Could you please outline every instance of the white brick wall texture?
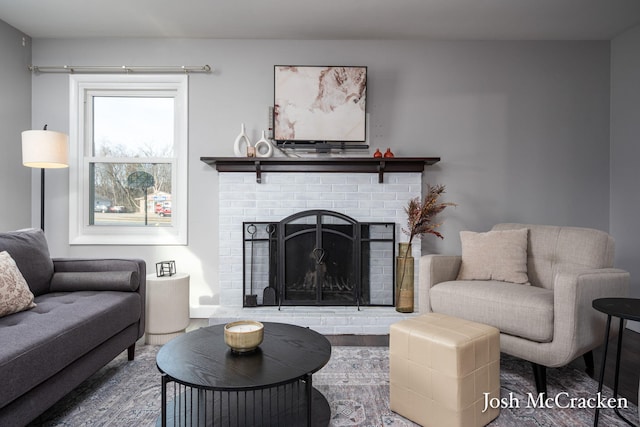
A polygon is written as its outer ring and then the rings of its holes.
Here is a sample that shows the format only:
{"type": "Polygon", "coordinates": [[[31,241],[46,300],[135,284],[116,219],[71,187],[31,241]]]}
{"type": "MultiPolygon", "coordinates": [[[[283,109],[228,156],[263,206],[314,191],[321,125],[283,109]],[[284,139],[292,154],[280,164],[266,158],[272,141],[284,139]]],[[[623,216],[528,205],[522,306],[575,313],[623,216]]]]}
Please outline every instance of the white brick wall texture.
{"type": "MultiPolygon", "coordinates": [[[[277,222],[288,216],[305,210],[318,209],[332,210],[349,216],[360,222],[394,222],[396,226],[396,241],[406,241],[406,237],[400,230],[406,223],[405,207],[409,199],[421,196],[421,173],[388,173],[384,175],[384,183],[378,183],[378,174],[328,173],[262,173],[262,183],[257,183],[255,173],[219,173],[219,272],[220,306],[225,307],[241,307],[243,282],[243,234],[242,223],[252,221],[270,221],[277,222]]],[[[266,262],[268,256],[259,244],[253,247],[258,258],[266,260],[254,266],[254,283],[264,283],[266,279],[266,262]]],[[[381,289],[392,286],[392,272],[386,269],[380,272],[381,289]]],[[[372,250],[374,258],[371,264],[375,268],[375,257],[389,257],[393,255],[379,251],[372,250]]],[[[420,245],[415,243],[412,247],[413,257],[420,257],[420,245]]],[[[374,298],[380,299],[385,292],[371,291],[374,298]]],[[[418,269],[415,268],[415,283],[418,283],[418,269]]],[[[261,296],[262,286],[253,292],[261,296]]]]}

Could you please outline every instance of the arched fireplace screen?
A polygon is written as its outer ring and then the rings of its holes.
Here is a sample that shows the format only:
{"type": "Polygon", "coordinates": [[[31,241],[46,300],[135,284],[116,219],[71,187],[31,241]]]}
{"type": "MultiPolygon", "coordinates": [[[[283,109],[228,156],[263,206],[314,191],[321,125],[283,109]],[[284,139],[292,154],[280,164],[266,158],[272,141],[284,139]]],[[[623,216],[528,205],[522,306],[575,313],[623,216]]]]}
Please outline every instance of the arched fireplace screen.
{"type": "Polygon", "coordinates": [[[362,223],[340,213],[326,210],[310,210],[291,215],[279,222],[243,222],[244,236],[244,306],[269,305],[303,305],[390,306],[394,305],[393,281],[395,276],[394,271],[395,223],[362,223]]]}

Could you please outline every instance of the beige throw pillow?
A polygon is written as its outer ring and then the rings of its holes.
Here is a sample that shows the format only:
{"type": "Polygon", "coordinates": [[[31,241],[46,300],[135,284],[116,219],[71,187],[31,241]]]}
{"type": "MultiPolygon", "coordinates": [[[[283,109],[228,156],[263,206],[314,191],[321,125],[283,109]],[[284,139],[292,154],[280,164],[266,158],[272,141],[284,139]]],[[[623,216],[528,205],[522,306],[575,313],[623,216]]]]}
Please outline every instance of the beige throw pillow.
{"type": "Polygon", "coordinates": [[[457,280],[495,280],[528,285],[527,264],[528,229],[492,231],[484,233],[465,231],[460,232],[462,248],[462,261],[457,280]]]}
{"type": "Polygon", "coordinates": [[[22,274],[13,259],[7,251],[2,251],[0,254],[0,317],[19,312],[37,306],[34,302],[34,295],[30,290],[22,274]]]}

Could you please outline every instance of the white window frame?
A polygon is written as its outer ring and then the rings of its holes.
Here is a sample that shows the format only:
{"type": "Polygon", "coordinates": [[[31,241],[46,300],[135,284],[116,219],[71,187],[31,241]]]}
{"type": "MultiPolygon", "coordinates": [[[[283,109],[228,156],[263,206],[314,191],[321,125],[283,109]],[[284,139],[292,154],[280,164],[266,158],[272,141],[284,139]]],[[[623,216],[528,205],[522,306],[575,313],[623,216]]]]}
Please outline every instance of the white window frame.
{"type": "Polygon", "coordinates": [[[70,109],[69,142],[70,146],[69,159],[69,240],[71,245],[187,245],[188,173],[188,75],[70,75],[70,109]],[[90,163],[97,161],[121,162],[125,159],[115,158],[106,159],[93,156],[90,134],[92,121],[87,119],[88,110],[84,104],[96,91],[100,93],[119,92],[123,95],[134,95],[146,92],[156,94],[163,91],[164,96],[174,96],[175,120],[173,158],[136,158],[136,163],[170,163],[172,167],[172,221],[170,226],[154,227],[120,226],[89,225],[90,194],[89,181],[90,163]]]}

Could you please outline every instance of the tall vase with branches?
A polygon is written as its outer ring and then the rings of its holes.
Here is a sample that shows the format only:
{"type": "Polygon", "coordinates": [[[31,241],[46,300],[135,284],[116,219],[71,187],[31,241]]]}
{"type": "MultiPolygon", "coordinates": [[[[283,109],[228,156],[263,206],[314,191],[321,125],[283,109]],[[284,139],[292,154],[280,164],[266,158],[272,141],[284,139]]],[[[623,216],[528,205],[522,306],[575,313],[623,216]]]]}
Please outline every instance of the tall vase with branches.
{"type": "Polygon", "coordinates": [[[418,197],[411,199],[405,209],[407,216],[407,227],[401,229],[409,238],[407,243],[401,243],[397,263],[397,279],[396,310],[402,312],[413,312],[413,278],[414,274],[413,261],[411,254],[411,244],[414,238],[420,238],[426,234],[431,234],[441,239],[445,238],[437,229],[443,223],[435,222],[436,216],[450,206],[457,206],[453,202],[439,202],[439,198],[445,191],[445,185],[428,185],[427,194],[423,201],[418,197]]]}

